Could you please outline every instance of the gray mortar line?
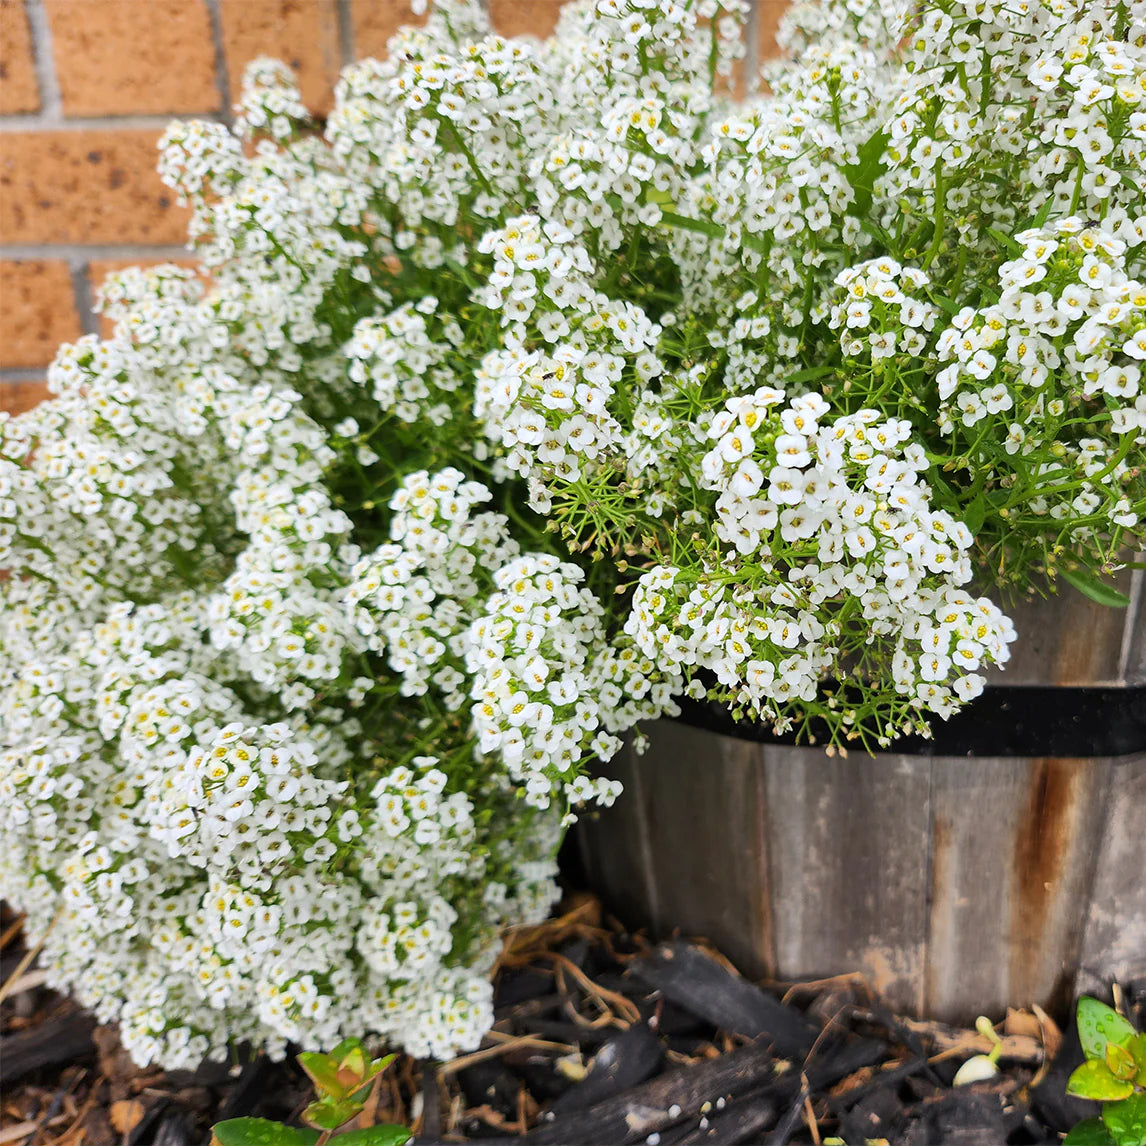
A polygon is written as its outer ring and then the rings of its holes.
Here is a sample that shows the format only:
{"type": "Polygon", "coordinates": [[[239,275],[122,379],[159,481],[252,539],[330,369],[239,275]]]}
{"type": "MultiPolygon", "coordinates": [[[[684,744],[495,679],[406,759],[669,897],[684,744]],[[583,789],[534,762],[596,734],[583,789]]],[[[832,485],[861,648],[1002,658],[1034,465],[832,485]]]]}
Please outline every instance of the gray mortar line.
{"type": "Polygon", "coordinates": [[[746,72],[746,92],[751,96],[759,91],[760,48],[759,41],[760,15],[760,0],[751,0],[749,14],[744,26],[744,33],[747,38],[744,64],[746,72]]]}
{"type": "Polygon", "coordinates": [[[49,20],[41,0],[26,0],[25,9],[31,33],[33,56],[41,106],[40,118],[46,123],[58,123],[62,118],[62,100],[52,50],[52,40],[49,20]]]}
{"type": "Polygon", "coordinates": [[[87,261],[75,258],[70,263],[71,278],[75,305],[84,334],[99,334],[99,318],[94,309],[94,292],[88,274],[87,261]]]}
{"type": "Polygon", "coordinates": [[[221,13],[218,0],[204,0],[208,11],[214,52],[214,72],[217,86],[221,97],[220,112],[216,118],[231,127],[233,120],[233,112],[230,88],[230,78],[223,37],[221,13]]]}
{"type": "Polygon", "coordinates": [[[106,116],[70,117],[66,120],[42,115],[0,115],[0,132],[11,134],[49,129],[58,133],[80,133],[101,130],[145,130],[162,131],[173,121],[199,120],[220,121],[219,113],[205,113],[177,114],[106,116]]]}
{"type": "Polygon", "coordinates": [[[10,367],[0,368],[0,384],[30,384],[43,382],[48,365],[40,368],[28,367],[10,367]]]}
{"type": "Polygon", "coordinates": [[[336,0],[336,8],[341,48],[342,68],[356,62],[356,50],[350,0],[336,0]]]}
{"type": "Polygon", "coordinates": [[[77,243],[61,244],[0,244],[0,257],[13,260],[56,259],[77,260],[83,262],[92,260],[141,258],[154,259],[195,257],[193,252],[184,247],[172,245],[121,244],[103,245],[88,245],[77,243]]]}

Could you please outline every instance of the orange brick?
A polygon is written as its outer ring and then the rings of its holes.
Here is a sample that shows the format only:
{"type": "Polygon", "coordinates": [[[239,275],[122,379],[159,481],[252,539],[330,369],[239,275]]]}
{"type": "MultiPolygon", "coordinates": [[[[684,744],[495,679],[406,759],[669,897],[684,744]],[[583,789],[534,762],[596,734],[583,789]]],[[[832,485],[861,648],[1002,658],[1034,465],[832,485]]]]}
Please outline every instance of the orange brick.
{"type": "Polygon", "coordinates": [[[505,36],[532,35],[544,39],[552,33],[558,22],[562,0],[489,0],[489,12],[492,25],[497,32],[505,36]]]}
{"type": "Polygon", "coordinates": [[[759,60],[763,61],[778,56],[780,51],[775,38],[781,17],[788,6],[788,0],[756,0],[757,12],[757,47],[759,60]]]}
{"type": "Polygon", "coordinates": [[[24,0],[0,0],[0,115],[39,111],[40,102],[29,28],[24,0]]]}
{"type": "Polygon", "coordinates": [[[424,23],[425,17],[414,14],[409,0],[351,0],[351,16],[355,57],[359,59],[370,58],[385,58],[388,39],[403,25],[424,23]]]}
{"type": "MultiPolygon", "coordinates": [[[[45,382],[39,381],[24,381],[20,382],[0,382],[0,411],[15,415],[32,408],[50,396],[45,382]]],[[[4,575],[0,573],[0,581],[4,575]]]]}
{"type": "MultiPolygon", "coordinates": [[[[189,269],[198,270],[200,266],[199,260],[192,258],[162,259],[137,257],[133,258],[91,260],[87,267],[87,275],[93,298],[109,274],[131,267],[148,267],[171,263],[189,269]]],[[[114,324],[107,316],[99,315],[101,337],[109,338],[113,331],[114,324]]]]}
{"type": "Polygon", "coordinates": [[[221,98],[215,79],[215,53],[208,11],[202,0],[44,0],[50,22],[53,50],[64,110],[69,115],[153,114],[214,112],[220,110],[221,98]]]}
{"type": "Polygon", "coordinates": [[[249,62],[258,56],[270,56],[282,60],[295,70],[304,102],[312,112],[321,115],[329,111],[333,103],[332,90],[341,66],[341,49],[336,0],[221,0],[220,14],[232,103],[240,98],[243,72],[249,62]]]}
{"type": "Polygon", "coordinates": [[[71,272],[67,263],[60,260],[35,260],[23,261],[1,260],[0,268],[0,367],[36,367],[50,363],[60,343],[77,339],[83,332],[76,310],[71,272]]]}
{"type": "Polygon", "coordinates": [[[133,243],[176,244],[185,241],[188,212],[174,205],[174,194],[162,184],[156,172],[158,132],[143,130],[102,130],[98,131],[25,132],[0,134],[0,241],[7,243],[133,243]]]}

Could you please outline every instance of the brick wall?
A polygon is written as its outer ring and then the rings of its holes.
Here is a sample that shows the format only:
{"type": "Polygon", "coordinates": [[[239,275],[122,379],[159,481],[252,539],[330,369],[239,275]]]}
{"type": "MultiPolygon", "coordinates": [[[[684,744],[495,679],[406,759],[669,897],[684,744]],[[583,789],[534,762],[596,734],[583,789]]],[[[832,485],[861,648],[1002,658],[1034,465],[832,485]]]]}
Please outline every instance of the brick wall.
{"type": "MultiPolygon", "coordinates": [[[[341,67],[352,59],[380,55],[395,27],[412,19],[408,0],[0,0],[0,409],[21,410],[41,398],[44,369],[60,343],[100,329],[91,309],[92,293],[109,271],[126,265],[183,259],[186,217],[155,174],[156,140],[173,116],[228,120],[246,62],[263,53],[285,59],[297,70],[304,99],[318,113],[330,108],[333,84],[341,67]]],[[[504,34],[548,34],[556,22],[561,0],[487,0],[495,27],[504,34]]],[[[786,0],[756,0],[750,28],[751,62],[772,51],[772,34],[786,0]]]]}

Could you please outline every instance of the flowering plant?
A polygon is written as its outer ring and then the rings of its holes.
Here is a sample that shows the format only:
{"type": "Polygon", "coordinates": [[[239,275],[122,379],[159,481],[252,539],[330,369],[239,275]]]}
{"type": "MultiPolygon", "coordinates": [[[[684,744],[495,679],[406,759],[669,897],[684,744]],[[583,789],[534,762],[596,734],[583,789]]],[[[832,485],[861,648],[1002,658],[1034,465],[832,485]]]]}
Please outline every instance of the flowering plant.
{"type": "Polygon", "coordinates": [[[742,0],[599,0],[568,5],[547,43],[494,36],[477,4],[443,0],[422,27],[399,32],[386,58],[347,68],[324,133],[310,120],[286,69],[266,60],[249,69],[236,125],[177,122],[162,140],[161,175],[193,208],[191,235],[209,279],[174,267],[122,272],[102,293],[115,333],[63,347],[49,375],[54,399],[0,425],[0,693],[1,892],[27,905],[55,977],[112,1022],[135,1058],[183,1066],[243,1038],[281,1055],[290,1040],[312,1050],[364,1031],[426,1056],[473,1046],[492,1019],[489,974],[503,926],[538,920],[554,899],[554,850],[576,804],[614,800],[619,785],[589,774],[639,721],[674,714],[684,692],[831,745],[881,746],[974,698],[1016,634],[990,593],[1023,592],[1061,573],[1092,589],[1142,537],[1146,334],[1146,3],[1067,0],[825,0],[794,5],[781,32],[787,58],[764,69],[769,91],[735,104],[725,94],[741,51],[742,0]]]}

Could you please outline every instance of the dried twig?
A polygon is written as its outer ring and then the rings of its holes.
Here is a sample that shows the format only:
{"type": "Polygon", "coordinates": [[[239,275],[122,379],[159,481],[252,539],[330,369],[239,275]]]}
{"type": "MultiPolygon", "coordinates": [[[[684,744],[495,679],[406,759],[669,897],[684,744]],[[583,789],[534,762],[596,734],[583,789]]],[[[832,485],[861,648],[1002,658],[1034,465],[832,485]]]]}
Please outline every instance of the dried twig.
{"type": "Polygon", "coordinates": [[[19,994],[25,991],[41,987],[47,980],[47,971],[43,969],[38,969],[27,972],[14,982],[10,981],[4,985],[9,997],[19,994]]]}
{"type": "Polygon", "coordinates": [[[758,985],[773,990],[784,988],[784,993],[781,998],[781,1003],[788,1004],[793,997],[800,994],[817,992],[841,986],[859,984],[870,996],[870,987],[863,973],[858,971],[844,973],[816,980],[803,981],[763,980],[758,985]]]}
{"type": "Polygon", "coordinates": [[[564,1053],[571,1053],[578,1048],[570,1044],[559,1044],[528,1036],[513,1036],[508,1040],[459,1057],[438,1067],[438,1075],[441,1077],[455,1073],[479,1062],[494,1058],[519,1047],[529,1047],[535,1049],[559,1050],[564,1053]]]}
{"type": "Polygon", "coordinates": [[[37,943],[29,948],[9,977],[0,988],[0,1002],[7,998],[25,972],[39,953],[48,937],[63,914],[64,906],[62,902],[37,943]]]}
{"type": "Polygon", "coordinates": [[[26,914],[21,913],[15,919],[0,935],[0,950],[5,949],[9,944],[20,932],[26,918],[26,914]]]}
{"type": "Polygon", "coordinates": [[[810,1094],[805,1099],[804,1107],[805,1121],[813,1140],[814,1146],[821,1146],[821,1137],[810,1094]]]}
{"type": "MultiPolygon", "coordinates": [[[[929,1042],[938,1051],[927,1060],[934,1062],[957,1056],[989,1053],[993,1046],[990,1040],[974,1031],[955,1027],[943,1023],[899,1017],[898,1022],[904,1030],[929,1042]]],[[[1040,1039],[1027,1035],[1004,1035],[1000,1039],[1002,1046],[1000,1054],[1002,1058],[1025,1063],[1035,1064],[1043,1062],[1044,1048],[1040,1039]]]]}
{"type": "Polygon", "coordinates": [[[0,1146],[21,1141],[31,1136],[39,1127],[39,1123],[35,1121],[25,1121],[0,1130],[0,1146]]]}
{"type": "Polygon", "coordinates": [[[547,1049],[569,1054],[578,1049],[570,1044],[553,1041],[548,1041],[532,1036],[521,1036],[501,1031],[489,1030],[485,1037],[504,1043],[511,1043],[520,1044],[523,1040],[527,1040],[531,1046],[540,1049],[547,1049]]]}
{"type": "Polygon", "coordinates": [[[1035,1004],[1032,1009],[1038,1021],[1044,1052],[1042,1061],[1034,1075],[1023,1089],[1024,1095],[1028,1094],[1042,1082],[1050,1071],[1063,1042],[1063,1037],[1058,1026],[1041,1007],[1035,1004]]]}
{"type": "Polygon", "coordinates": [[[569,972],[593,999],[601,1005],[603,1010],[613,1009],[623,1015],[629,1023],[639,1022],[641,1017],[638,1007],[626,996],[597,984],[569,958],[557,952],[548,951],[540,953],[540,957],[550,960],[556,965],[569,972]]]}

